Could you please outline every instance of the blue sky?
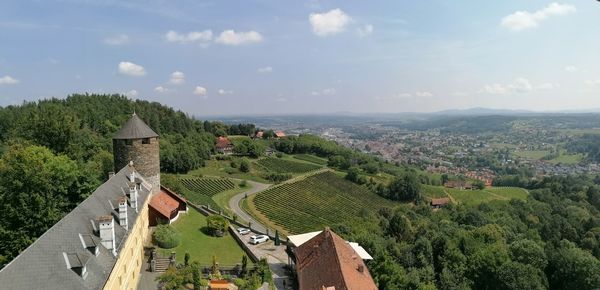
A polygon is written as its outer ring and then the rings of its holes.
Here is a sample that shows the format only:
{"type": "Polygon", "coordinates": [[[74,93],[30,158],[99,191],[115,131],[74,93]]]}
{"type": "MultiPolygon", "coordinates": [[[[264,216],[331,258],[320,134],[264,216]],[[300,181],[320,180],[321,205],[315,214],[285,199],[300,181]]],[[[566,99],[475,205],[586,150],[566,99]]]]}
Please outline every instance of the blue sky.
{"type": "Polygon", "coordinates": [[[600,2],[588,0],[557,2],[533,0],[475,1],[320,1],[316,0],[298,1],[253,0],[237,1],[161,1],[78,0],[44,1],[0,1],[0,105],[18,104],[24,101],[83,92],[127,94],[131,97],[161,102],[196,115],[323,113],[346,111],[355,112],[424,112],[448,109],[479,107],[548,110],[600,108],[600,2]]]}

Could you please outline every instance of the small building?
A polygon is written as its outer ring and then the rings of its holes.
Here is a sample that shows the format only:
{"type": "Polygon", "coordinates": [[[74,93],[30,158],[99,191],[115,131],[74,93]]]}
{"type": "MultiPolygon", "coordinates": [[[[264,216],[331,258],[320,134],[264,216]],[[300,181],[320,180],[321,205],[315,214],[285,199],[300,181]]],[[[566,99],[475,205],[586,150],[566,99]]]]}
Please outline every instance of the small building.
{"type": "Polygon", "coordinates": [[[443,207],[450,203],[450,199],[448,198],[432,198],[430,202],[430,206],[434,209],[438,209],[443,207]]]}
{"type": "Polygon", "coordinates": [[[258,131],[254,136],[255,139],[258,139],[263,138],[264,132],[265,131],[258,131]]]}
{"type": "Polygon", "coordinates": [[[149,225],[154,226],[165,223],[169,224],[178,219],[180,213],[187,213],[187,204],[185,199],[169,189],[161,185],[159,192],[152,197],[149,204],[149,225]]]}
{"type": "Polygon", "coordinates": [[[361,256],[353,247],[352,243],[348,243],[328,228],[313,235],[315,232],[297,236],[294,239],[296,243],[303,242],[292,250],[296,268],[297,278],[300,290],[326,289],[373,290],[377,288],[361,256]],[[308,240],[305,239],[311,236],[308,240]]]}
{"type": "Polygon", "coordinates": [[[444,185],[445,187],[450,188],[454,188],[463,190],[464,189],[473,189],[473,186],[471,182],[461,181],[447,181],[444,185]]]}
{"type": "Polygon", "coordinates": [[[227,155],[233,154],[233,151],[234,147],[231,141],[227,137],[221,136],[222,137],[218,137],[215,147],[217,152],[227,155]]]}
{"type": "Polygon", "coordinates": [[[286,134],[282,131],[276,131],[275,134],[276,138],[282,138],[286,136],[286,134]]]}

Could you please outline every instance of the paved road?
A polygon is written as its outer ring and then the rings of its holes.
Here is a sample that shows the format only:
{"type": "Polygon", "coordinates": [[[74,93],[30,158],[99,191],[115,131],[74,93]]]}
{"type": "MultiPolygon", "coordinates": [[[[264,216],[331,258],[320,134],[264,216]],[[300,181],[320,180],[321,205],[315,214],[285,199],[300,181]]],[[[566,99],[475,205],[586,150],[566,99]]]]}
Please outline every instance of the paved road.
{"type": "Polygon", "coordinates": [[[238,217],[238,218],[247,222],[251,222],[251,228],[264,233],[266,232],[266,227],[254,219],[241,208],[240,205],[241,200],[248,196],[255,194],[268,188],[272,185],[247,180],[245,181],[253,187],[249,190],[236,195],[229,201],[229,207],[238,217]]]}

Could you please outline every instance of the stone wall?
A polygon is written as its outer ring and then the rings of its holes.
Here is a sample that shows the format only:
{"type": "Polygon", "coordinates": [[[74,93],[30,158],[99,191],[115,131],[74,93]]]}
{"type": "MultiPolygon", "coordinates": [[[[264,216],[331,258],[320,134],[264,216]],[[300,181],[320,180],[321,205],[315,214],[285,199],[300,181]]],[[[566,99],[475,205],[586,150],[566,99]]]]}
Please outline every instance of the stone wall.
{"type": "Polygon", "coordinates": [[[135,169],[149,182],[152,184],[154,189],[160,189],[160,166],[159,143],[159,138],[155,137],[156,138],[149,138],[149,144],[143,144],[143,139],[131,139],[127,140],[121,139],[113,139],[113,149],[115,172],[117,172],[129,164],[130,161],[133,161],[135,169]]]}

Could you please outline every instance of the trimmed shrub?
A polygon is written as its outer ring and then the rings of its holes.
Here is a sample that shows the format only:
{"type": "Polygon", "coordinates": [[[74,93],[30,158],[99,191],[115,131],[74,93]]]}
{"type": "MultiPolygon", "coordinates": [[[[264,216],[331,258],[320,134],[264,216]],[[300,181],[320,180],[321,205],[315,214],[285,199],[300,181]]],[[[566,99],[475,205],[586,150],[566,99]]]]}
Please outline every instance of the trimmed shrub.
{"type": "Polygon", "coordinates": [[[159,247],[167,249],[173,248],[179,245],[180,241],[180,236],[178,232],[174,228],[169,225],[158,225],[155,230],[153,234],[153,240],[159,247]]]}

